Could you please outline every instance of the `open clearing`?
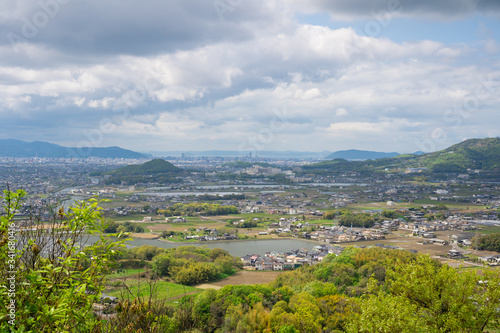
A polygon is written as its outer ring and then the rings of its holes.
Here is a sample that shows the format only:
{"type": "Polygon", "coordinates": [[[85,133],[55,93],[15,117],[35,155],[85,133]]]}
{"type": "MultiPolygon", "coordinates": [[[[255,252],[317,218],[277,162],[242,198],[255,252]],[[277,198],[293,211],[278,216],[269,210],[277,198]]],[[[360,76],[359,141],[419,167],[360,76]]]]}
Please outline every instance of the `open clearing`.
{"type": "Polygon", "coordinates": [[[203,289],[220,289],[227,285],[244,285],[259,284],[263,284],[271,282],[277,278],[281,274],[285,272],[277,271],[249,271],[245,270],[236,273],[228,278],[212,283],[208,284],[204,284],[196,286],[196,288],[203,289]]]}

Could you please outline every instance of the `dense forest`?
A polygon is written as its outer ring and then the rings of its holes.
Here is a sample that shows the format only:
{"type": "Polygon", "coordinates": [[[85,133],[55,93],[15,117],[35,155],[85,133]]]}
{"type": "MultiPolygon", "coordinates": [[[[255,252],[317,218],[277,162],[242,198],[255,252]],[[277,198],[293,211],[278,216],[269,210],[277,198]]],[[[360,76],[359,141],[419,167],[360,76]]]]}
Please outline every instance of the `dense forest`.
{"type": "Polygon", "coordinates": [[[373,216],[367,213],[354,213],[348,210],[343,209],[336,211],[329,211],[323,214],[323,218],[328,220],[332,220],[337,219],[339,226],[356,227],[362,227],[369,228],[373,227],[375,223],[379,221],[379,216],[373,216]]]}
{"type": "Polygon", "coordinates": [[[482,236],[478,236],[472,240],[472,244],[474,244],[474,247],[479,250],[491,251],[500,252],[500,233],[496,233],[482,236]]]}

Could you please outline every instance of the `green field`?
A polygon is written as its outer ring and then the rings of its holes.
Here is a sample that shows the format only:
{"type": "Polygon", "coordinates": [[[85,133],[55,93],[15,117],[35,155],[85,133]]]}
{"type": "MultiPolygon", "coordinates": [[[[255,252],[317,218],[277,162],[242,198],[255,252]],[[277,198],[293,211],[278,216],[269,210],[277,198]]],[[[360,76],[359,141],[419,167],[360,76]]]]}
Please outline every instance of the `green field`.
{"type": "Polygon", "coordinates": [[[112,279],[123,278],[131,276],[136,275],[144,271],[144,269],[120,269],[122,270],[118,273],[108,274],[107,277],[108,279],[112,279]]]}
{"type": "MultiPolygon", "coordinates": [[[[500,233],[500,227],[496,226],[480,226],[478,232],[480,234],[487,234],[500,233]]],[[[466,231],[469,232],[477,232],[474,230],[469,230],[471,231],[466,231]]]]}
{"type": "Polygon", "coordinates": [[[166,281],[159,281],[151,282],[147,279],[129,279],[124,282],[126,284],[127,288],[123,286],[117,287],[109,287],[105,292],[106,294],[120,298],[127,297],[129,292],[131,298],[137,298],[148,299],[150,298],[164,301],[168,304],[176,304],[176,300],[184,295],[198,293],[203,290],[166,281]]]}

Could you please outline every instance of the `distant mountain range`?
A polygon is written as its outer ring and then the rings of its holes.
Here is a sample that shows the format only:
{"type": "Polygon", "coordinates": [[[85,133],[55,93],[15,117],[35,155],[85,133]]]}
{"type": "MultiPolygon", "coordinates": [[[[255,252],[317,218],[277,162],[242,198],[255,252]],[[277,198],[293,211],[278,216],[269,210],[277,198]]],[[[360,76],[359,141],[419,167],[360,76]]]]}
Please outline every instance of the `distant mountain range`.
{"type": "Polygon", "coordinates": [[[325,157],[327,160],[331,159],[335,159],[339,158],[347,160],[367,160],[371,159],[373,160],[382,158],[386,158],[395,157],[401,154],[394,152],[390,153],[370,151],[352,149],[348,150],[338,151],[333,153],[325,157]]]}
{"type": "Polygon", "coordinates": [[[7,157],[30,158],[34,157],[47,158],[86,158],[90,157],[107,158],[141,159],[150,157],[150,155],[140,153],[114,146],[114,147],[77,148],[71,147],[65,147],[55,144],[37,141],[33,142],[27,142],[19,140],[0,140],[0,157],[7,157]]]}
{"type": "Polygon", "coordinates": [[[393,170],[398,170],[403,171],[409,169],[418,170],[424,173],[465,173],[468,169],[492,172],[500,172],[500,138],[487,138],[485,139],[472,139],[461,142],[441,151],[425,154],[405,154],[390,158],[362,161],[348,161],[344,159],[339,159],[329,160],[303,167],[303,169],[312,172],[336,172],[355,171],[367,173],[372,172],[381,172],[393,170]]]}

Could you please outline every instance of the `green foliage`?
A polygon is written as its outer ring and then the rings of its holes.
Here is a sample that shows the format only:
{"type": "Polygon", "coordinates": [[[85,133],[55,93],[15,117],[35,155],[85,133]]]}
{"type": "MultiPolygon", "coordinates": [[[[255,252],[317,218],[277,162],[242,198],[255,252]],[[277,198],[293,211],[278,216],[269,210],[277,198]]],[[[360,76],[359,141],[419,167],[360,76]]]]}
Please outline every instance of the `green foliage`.
{"type": "Polygon", "coordinates": [[[246,198],[245,194],[238,194],[232,193],[230,194],[225,194],[221,196],[222,195],[216,194],[214,195],[210,194],[206,194],[198,195],[197,197],[198,201],[207,201],[228,200],[242,200],[246,198]]]}
{"type": "Polygon", "coordinates": [[[117,224],[116,231],[114,232],[123,233],[128,232],[143,233],[145,232],[145,228],[141,225],[136,224],[129,222],[123,222],[125,223],[117,224]]]}
{"type": "Polygon", "coordinates": [[[481,332],[490,327],[497,327],[500,323],[500,317],[497,310],[500,305],[500,276],[497,270],[486,270],[482,272],[482,276],[473,271],[459,271],[447,265],[440,265],[427,256],[418,256],[416,261],[407,263],[396,263],[387,270],[387,291],[381,290],[374,282],[371,289],[377,293],[359,301],[362,313],[351,321],[349,331],[358,332],[391,331],[416,332],[481,332]]]}
{"type": "MultiPolygon", "coordinates": [[[[343,331],[356,332],[479,332],[492,329],[499,325],[500,281],[499,273],[494,270],[484,270],[480,275],[475,271],[459,272],[449,266],[440,264],[427,256],[413,254],[405,251],[376,248],[365,249],[347,248],[340,256],[333,256],[319,264],[284,273],[269,285],[252,285],[226,286],[219,290],[207,290],[197,296],[183,300],[178,311],[173,316],[180,332],[335,332],[343,331]]],[[[214,261],[226,257],[223,250],[201,250],[214,261]]],[[[180,255],[184,251],[175,251],[180,255]]]]}
{"type": "Polygon", "coordinates": [[[159,276],[169,276],[172,274],[171,267],[172,269],[172,264],[171,255],[167,254],[161,254],[156,256],[155,256],[153,260],[152,261],[152,266],[153,272],[154,272],[159,276]]]}
{"type": "Polygon", "coordinates": [[[238,222],[238,224],[234,226],[236,226],[238,228],[254,228],[258,227],[259,223],[258,221],[253,221],[252,219],[248,219],[243,222],[238,222]]]}
{"type": "Polygon", "coordinates": [[[437,210],[448,210],[448,208],[445,204],[441,203],[439,203],[436,207],[437,210]]]}
{"type": "Polygon", "coordinates": [[[369,228],[373,227],[376,221],[373,217],[366,213],[359,213],[355,214],[349,211],[348,211],[343,214],[342,215],[339,220],[339,225],[344,226],[362,227],[369,228]]]}
{"type": "Polygon", "coordinates": [[[111,177],[105,180],[105,184],[117,184],[124,182],[131,184],[144,182],[145,183],[154,181],[160,183],[174,183],[180,181],[175,177],[184,171],[169,162],[161,159],[155,159],[140,165],[130,165],[108,172],[111,177]]]}
{"type": "Polygon", "coordinates": [[[193,285],[199,283],[207,282],[216,279],[221,272],[213,263],[199,262],[195,261],[185,265],[176,267],[173,277],[176,282],[185,285],[193,285]]]}
{"type": "Polygon", "coordinates": [[[323,161],[315,164],[303,166],[304,171],[311,173],[326,174],[348,172],[354,171],[363,174],[373,174],[373,172],[385,172],[385,168],[395,169],[403,172],[406,168],[427,168],[426,172],[430,171],[435,174],[452,173],[463,173],[470,169],[480,169],[484,171],[497,172],[500,170],[500,138],[487,138],[483,139],[471,139],[452,146],[444,150],[422,155],[401,155],[397,157],[363,161],[362,162],[356,161],[349,162],[342,159],[338,159],[327,161],[323,161]]]}
{"type": "Polygon", "coordinates": [[[179,322],[172,316],[174,310],[160,302],[150,300],[144,300],[138,298],[133,300],[120,301],[116,308],[116,315],[112,316],[106,323],[104,327],[107,331],[127,333],[145,332],[160,333],[174,333],[179,332],[179,322]]]}
{"type": "Polygon", "coordinates": [[[167,217],[174,216],[193,216],[197,215],[210,216],[224,215],[235,214],[239,214],[237,207],[232,205],[224,206],[219,204],[199,203],[192,203],[186,204],[178,203],[166,208],[168,209],[158,210],[158,213],[163,215],[167,217]]]}
{"type": "Polygon", "coordinates": [[[178,172],[182,170],[169,162],[162,159],[155,159],[140,165],[131,165],[119,168],[108,173],[114,176],[135,176],[156,175],[160,174],[174,172],[178,172]]]}
{"type": "Polygon", "coordinates": [[[108,224],[104,231],[106,233],[117,233],[117,230],[119,226],[119,224],[114,221],[110,220],[107,221],[108,224]]]}
{"type": "Polygon", "coordinates": [[[234,273],[235,269],[242,269],[242,262],[236,257],[231,256],[228,252],[222,249],[215,249],[209,250],[208,248],[191,246],[185,246],[177,248],[168,249],[163,253],[152,258],[152,266],[153,272],[159,276],[168,276],[178,283],[186,285],[191,285],[215,280],[223,275],[228,275],[234,273]]]}
{"type": "Polygon", "coordinates": [[[136,259],[150,261],[156,256],[167,251],[168,250],[164,249],[155,246],[149,245],[142,245],[142,246],[134,248],[129,249],[123,252],[123,254],[119,257],[126,259],[136,259]]]}
{"type": "Polygon", "coordinates": [[[332,220],[338,218],[339,225],[343,226],[364,227],[368,228],[373,227],[376,221],[376,218],[366,213],[352,213],[351,211],[345,209],[337,210],[325,212],[322,219],[332,220]]]}
{"type": "Polygon", "coordinates": [[[7,309],[8,304],[15,304],[15,318],[10,317],[8,313],[1,311],[0,316],[0,328],[2,332],[14,327],[19,331],[32,332],[88,332],[99,327],[99,323],[92,310],[92,304],[98,301],[104,286],[104,276],[114,261],[118,250],[123,247],[124,239],[113,242],[103,236],[96,243],[83,248],[81,244],[86,233],[101,234],[107,226],[100,215],[98,203],[95,199],[73,206],[66,212],[61,208],[51,223],[50,231],[46,231],[38,221],[32,221],[33,229],[21,231],[14,217],[25,191],[11,192],[5,190],[3,198],[6,203],[4,207],[5,212],[0,218],[0,273],[2,284],[0,288],[0,308],[7,309]],[[9,287],[3,283],[9,281],[9,287]]]}
{"type": "Polygon", "coordinates": [[[488,235],[482,236],[478,236],[473,239],[472,242],[473,243],[475,248],[479,250],[490,251],[500,252],[500,233],[494,233],[488,235]]]}
{"type": "Polygon", "coordinates": [[[393,210],[390,210],[384,209],[381,214],[384,217],[388,218],[393,219],[397,217],[397,212],[393,210]]]}
{"type": "Polygon", "coordinates": [[[407,251],[399,250],[389,250],[376,247],[362,250],[354,247],[348,247],[338,256],[328,256],[320,263],[313,266],[308,266],[280,275],[271,285],[278,288],[282,286],[293,286],[294,291],[303,290],[307,285],[318,281],[336,286],[339,291],[354,295],[359,295],[366,291],[369,278],[373,276],[380,284],[385,281],[387,267],[391,266],[393,261],[398,260],[405,262],[409,262],[416,259],[416,255],[407,251]]]}
{"type": "Polygon", "coordinates": [[[426,326],[425,319],[420,317],[417,312],[417,306],[406,299],[402,297],[381,297],[371,296],[361,302],[361,308],[362,314],[351,319],[347,326],[347,332],[365,333],[378,332],[398,332],[411,333],[415,332],[419,333],[430,332],[426,326]]]}

